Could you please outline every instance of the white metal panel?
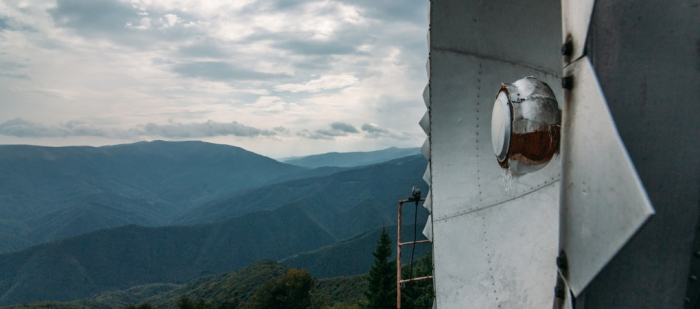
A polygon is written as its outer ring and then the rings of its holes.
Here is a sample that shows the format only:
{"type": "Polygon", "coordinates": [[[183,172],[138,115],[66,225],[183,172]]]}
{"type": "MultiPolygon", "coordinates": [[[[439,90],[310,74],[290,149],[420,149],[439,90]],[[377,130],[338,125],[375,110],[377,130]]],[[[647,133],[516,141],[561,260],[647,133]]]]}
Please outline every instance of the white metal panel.
{"type": "MultiPolygon", "coordinates": [[[[498,164],[492,148],[490,134],[491,108],[502,82],[510,82],[526,76],[535,76],[553,86],[559,85],[559,77],[541,71],[507,62],[447,51],[431,52],[431,64],[434,71],[431,80],[431,150],[434,257],[436,274],[435,281],[439,308],[464,308],[465,303],[474,308],[518,308],[543,308],[552,304],[556,272],[555,260],[558,247],[558,186],[560,163],[557,156],[543,170],[511,180],[498,164]]],[[[560,102],[562,95],[559,87],[552,87],[560,102]]]]}
{"type": "Polygon", "coordinates": [[[566,42],[568,36],[570,36],[573,49],[570,59],[574,61],[583,56],[584,49],[595,0],[562,0],[562,43],[566,42]]]}
{"type": "Polygon", "coordinates": [[[559,182],[555,182],[523,197],[492,207],[460,216],[433,221],[436,294],[438,308],[516,308],[520,309],[537,308],[551,308],[553,299],[553,288],[557,274],[554,262],[557,250],[559,182]]]}
{"type": "Polygon", "coordinates": [[[565,75],[574,77],[574,86],[563,109],[562,140],[562,181],[561,202],[562,208],[561,223],[562,227],[560,243],[568,258],[568,283],[573,292],[578,295],[594,277],[612,258],[654,212],[643,186],[620,138],[594,71],[587,56],[565,68],[565,75]]]}
{"type": "Polygon", "coordinates": [[[561,73],[561,56],[560,52],[561,42],[561,0],[531,0],[527,1],[511,0],[439,0],[432,4],[432,15],[430,23],[431,55],[436,50],[447,50],[499,60],[557,74],[561,73]]]}
{"type": "MultiPolygon", "coordinates": [[[[440,70],[432,77],[431,140],[431,159],[433,178],[432,188],[434,208],[433,216],[435,220],[456,216],[492,206],[521,196],[557,181],[559,177],[560,169],[558,157],[554,158],[546,167],[536,173],[531,173],[515,179],[509,179],[504,171],[498,164],[492,149],[490,134],[491,108],[502,82],[516,80],[526,76],[535,76],[552,85],[556,85],[560,82],[556,77],[509,63],[450,52],[434,51],[431,59],[435,70],[440,70]]],[[[556,96],[561,102],[561,92],[559,87],[553,87],[556,96]]]]}

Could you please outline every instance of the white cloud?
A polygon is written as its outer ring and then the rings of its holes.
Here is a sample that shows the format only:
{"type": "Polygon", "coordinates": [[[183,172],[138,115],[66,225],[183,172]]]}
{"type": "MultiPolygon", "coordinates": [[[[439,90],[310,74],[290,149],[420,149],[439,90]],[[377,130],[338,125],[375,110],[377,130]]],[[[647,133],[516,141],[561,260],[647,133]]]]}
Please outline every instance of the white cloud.
{"type": "Polygon", "coordinates": [[[173,14],[165,14],[160,20],[163,24],[163,28],[167,28],[175,26],[175,24],[177,24],[179,20],[179,18],[177,15],[173,14]]]}
{"type": "Polygon", "coordinates": [[[276,133],[259,144],[274,148],[274,141],[293,151],[320,152],[352,147],[418,146],[425,137],[416,123],[425,111],[420,95],[426,80],[424,68],[427,51],[424,38],[427,27],[424,1],[416,0],[398,2],[321,0],[317,1],[246,0],[227,1],[171,0],[114,0],[92,1],[38,0],[22,8],[11,2],[0,2],[0,33],[0,124],[17,119],[31,119],[36,123],[14,127],[14,141],[32,143],[40,139],[29,135],[44,132],[42,142],[52,137],[80,144],[83,136],[99,136],[107,139],[119,136],[126,141],[143,139],[146,124],[153,123],[152,130],[175,138],[195,132],[209,140],[258,147],[243,136],[205,134],[222,131],[214,124],[205,130],[205,123],[227,124],[233,133],[232,119],[244,121],[246,126],[276,133]],[[382,135],[355,127],[359,133],[352,133],[331,127],[331,123],[374,124],[390,133],[382,135]],[[114,123],[105,124],[105,119],[115,119],[114,123]]]}
{"type": "Polygon", "coordinates": [[[342,88],[357,84],[358,80],[356,77],[346,74],[340,75],[328,75],[300,84],[283,84],[274,86],[275,90],[279,91],[300,92],[318,92],[324,90],[328,90],[342,88]]]}
{"type": "Polygon", "coordinates": [[[71,121],[57,125],[48,125],[19,118],[16,118],[0,123],[0,135],[28,138],[61,137],[99,137],[119,139],[131,138],[158,137],[180,139],[225,136],[229,135],[247,137],[271,137],[280,133],[287,134],[289,130],[283,127],[276,127],[271,130],[257,128],[241,124],[235,121],[229,122],[218,122],[210,120],[205,122],[177,123],[172,122],[164,124],[148,123],[125,129],[103,127],[82,121],[71,121]]]}
{"type": "Polygon", "coordinates": [[[142,17],[138,25],[136,26],[133,25],[132,22],[127,22],[125,26],[126,28],[140,30],[147,30],[151,28],[151,19],[147,17],[142,17]]]}

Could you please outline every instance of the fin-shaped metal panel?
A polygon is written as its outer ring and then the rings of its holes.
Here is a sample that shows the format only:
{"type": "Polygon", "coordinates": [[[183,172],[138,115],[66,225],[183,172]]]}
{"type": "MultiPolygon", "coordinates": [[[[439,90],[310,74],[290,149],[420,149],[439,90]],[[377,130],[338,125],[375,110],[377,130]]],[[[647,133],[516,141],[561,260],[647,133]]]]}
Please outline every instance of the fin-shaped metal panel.
{"type": "Polygon", "coordinates": [[[569,42],[570,46],[569,56],[563,58],[572,62],[583,56],[588,31],[595,0],[562,0],[562,44],[569,42]]]}
{"type": "Polygon", "coordinates": [[[428,137],[422,146],[421,149],[421,151],[422,155],[428,160],[430,160],[430,155],[431,157],[430,150],[430,141],[428,137]]]}
{"type": "Polygon", "coordinates": [[[650,202],[621,140],[592,67],[586,56],[566,68],[565,75],[573,77],[574,87],[567,95],[567,101],[563,108],[562,148],[561,235],[560,242],[568,260],[568,283],[575,295],[579,294],[595,276],[612,258],[654,212],[650,202]]]}
{"type": "Polygon", "coordinates": [[[431,108],[430,107],[430,85],[428,82],[425,87],[423,93],[423,99],[427,109],[431,108]]]}
{"type": "Polygon", "coordinates": [[[419,124],[423,130],[426,134],[426,135],[430,135],[430,118],[429,111],[426,111],[426,112],[419,122],[419,124]]]}
{"type": "Polygon", "coordinates": [[[431,168],[431,163],[429,162],[425,172],[422,179],[429,185],[432,186],[431,168]]]}
{"type": "Polygon", "coordinates": [[[425,208],[429,211],[428,212],[432,214],[432,195],[430,191],[429,191],[427,195],[423,204],[424,208],[425,208]]]}
{"type": "Polygon", "coordinates": [[[433,240],[432,220],[432,218],[430,215],[427,220],[426,224],[422,232],[425,237],[432,242],[433,240]]]}
{"type": "Polygon", "coordinates": [[[429,80],[430,78],[430,59],[427,59],[426,62],[425,66],[426,70],[426,73],[429,80]]]}

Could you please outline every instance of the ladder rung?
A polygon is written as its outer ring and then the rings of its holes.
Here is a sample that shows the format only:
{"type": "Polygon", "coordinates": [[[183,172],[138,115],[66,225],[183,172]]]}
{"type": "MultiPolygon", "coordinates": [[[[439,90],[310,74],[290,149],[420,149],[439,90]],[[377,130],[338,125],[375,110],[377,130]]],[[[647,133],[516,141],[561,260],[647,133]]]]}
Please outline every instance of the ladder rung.
{"type": "Polygon", "coordinates": [[[427,276],[425,277],[414,278],[410,279],[400,280],[399,283],[404,283],[414,281],[424,280],[431,279],[434,277],[432,276],[427,276]]]}
{"type": "Polygon", "coordinates": [[[430,242],[430,240],[419,240],[421,241],[409,242],[404,242],[399,244],[400,246],[409,245],[413,244],[426,243],[430,242]]]}

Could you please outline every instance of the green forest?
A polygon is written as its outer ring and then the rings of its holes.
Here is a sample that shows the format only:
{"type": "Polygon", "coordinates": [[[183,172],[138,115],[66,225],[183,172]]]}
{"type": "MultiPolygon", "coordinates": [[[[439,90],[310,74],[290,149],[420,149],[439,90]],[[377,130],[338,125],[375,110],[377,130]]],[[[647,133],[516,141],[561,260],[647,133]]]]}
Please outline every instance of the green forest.
{"type": "MultiPolygon", "coordinates": [[[[386,229],[382,227],[374,251],[365,253],[372,256],[374,261],[367,274],[319,279],[313,277],[307,270],[291,268],[278,262],[267,260],[256,262],[242,269],[219,275],[198,278],[184,285],[170,284],[156,284],[134,287],[124,291],[103,293],[89,299],[66,302],[39,302],[5,307],[15,309],[35,308],[72,309],[94,308],[145,309],[156,308],[195,309],[305,309],[309,308],[328,309],[364,309],[395,308],[397,296],[396,285],[396,260],[392,256],[395,247],[386,229]]],[[[403,283],[401,290],[403,309],[425,309],[432,308],[434,294],[432,280],[403,283]]],[[[432,274],[432,254],[428,251],[412,264],[402,264],[402,278],[410,278],[428,276],[432,274]]]]}

